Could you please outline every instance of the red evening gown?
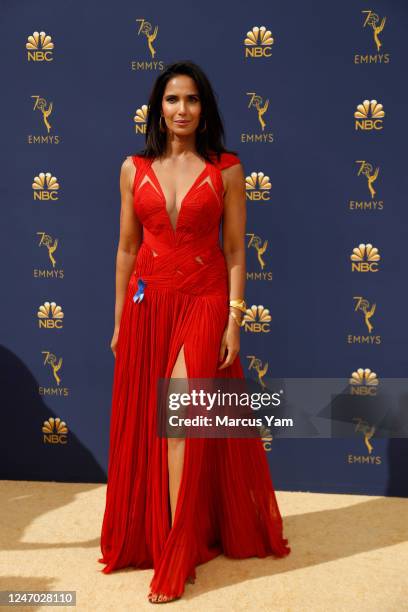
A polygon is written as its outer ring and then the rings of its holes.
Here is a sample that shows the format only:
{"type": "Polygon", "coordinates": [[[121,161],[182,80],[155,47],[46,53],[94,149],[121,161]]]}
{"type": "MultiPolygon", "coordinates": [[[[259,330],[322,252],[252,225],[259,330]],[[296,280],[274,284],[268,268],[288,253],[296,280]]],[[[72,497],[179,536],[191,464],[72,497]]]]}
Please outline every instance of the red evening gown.
{"type": "Polygon", "coordinates": [[[264,557],[270,555],[282,557],[290,553],[287,539],[283,539],[283,525],[270,474],[267,458],[260,438],[186,438],[183,470],[174,520],[171,528],[167,457],[167,438],[156,435],[156,382],[158,378],[170,378],[178,354],[183,344],[188,378],[244,378],[243,368],[238,355],[230,367],[218,371],[221,338],[228,321],[228,279],[225,258],[219,242],[219,232],[223,209],[223,186],[221,170],[241,162],[233,153],[223,153],[219,161],[207,162],[183,199],[175,230],[167,213],[165,197],[152,165],[153,158],[132,157],[136,170],[134,185],[134,210],[143,225],[143,238],[129,282],[121,318],[114,371],[106,502],[101,534],[103,573],[130,566],[155,569],[150,588],[170,597],[182,595],[187,576],[195,577],[195,567],[221,554],[233,558],[264,557]],[[134,301],[140,277],[145,282],[144,296],[134,301]]]}

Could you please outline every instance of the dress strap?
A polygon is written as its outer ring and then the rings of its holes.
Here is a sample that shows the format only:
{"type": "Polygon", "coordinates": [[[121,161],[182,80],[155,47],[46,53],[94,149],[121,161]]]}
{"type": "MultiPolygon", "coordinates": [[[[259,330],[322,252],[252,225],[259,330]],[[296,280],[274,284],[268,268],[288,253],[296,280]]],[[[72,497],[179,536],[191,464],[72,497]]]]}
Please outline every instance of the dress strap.
{"type": "Polygon", "coordinates": [[[219,162],[215,157],[214,162],[214,163],[219,170],[222,170],[230,167],[241,162],[240,158],[236,155],[232,153],[227,152],[223,152],[222,151],[219,162]]]}
{"type": "Polygon", "coordinates": [[[221,172],[224,169],[239,163],[241,163],[239,157],[234,154],[222,152],[220,156],[220,160],[218,161],[215,155],[215,153],[211,154],[211,158],[212,162],[207,165],[208,171],[214,186],[216,190],[219,195],[220,206],[222,206],[224,190],[224,186],[223,179],[221,172]]]}
{"type": "Polygon", "coordinates": [[[138,169],[141,167],[141,158],[139,156],[135,155],[131,156],[133,162],[137,170],[138,169]]]}
{"type": "Polygon", "coordinates": [[[133,184],[133,194],[139,185],[145,173],[145,171],[148,165],[148,160],[142,157],[137,155],[130,156],[131,157],[136,169],[135,176],[133,184]]]}

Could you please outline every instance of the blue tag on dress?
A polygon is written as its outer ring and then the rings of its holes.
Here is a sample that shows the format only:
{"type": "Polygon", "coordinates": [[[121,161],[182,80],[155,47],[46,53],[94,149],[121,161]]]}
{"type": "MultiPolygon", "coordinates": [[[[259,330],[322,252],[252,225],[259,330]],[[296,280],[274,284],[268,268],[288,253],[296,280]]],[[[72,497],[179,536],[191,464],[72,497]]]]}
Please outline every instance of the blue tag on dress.
{"type": "Polygon", "coordinates": [[[137,291],[134,295],[132,300],[136,303],[137,301],[141,302],[144,297],[144,289],[147,284],[142,278],[138,278],[138,287],[137,291]]]}

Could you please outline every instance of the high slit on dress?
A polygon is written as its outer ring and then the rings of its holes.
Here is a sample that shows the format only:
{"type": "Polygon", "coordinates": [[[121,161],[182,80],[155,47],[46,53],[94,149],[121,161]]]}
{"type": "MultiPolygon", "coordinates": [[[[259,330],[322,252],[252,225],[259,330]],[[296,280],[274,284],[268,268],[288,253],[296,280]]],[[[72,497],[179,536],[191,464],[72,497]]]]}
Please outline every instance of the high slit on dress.
{"type": "Polygon", "coordinates": [[[105,574],[124,567],[155,568],[150,588],[169,597],[181,596],[188,576],[195,577],[195,567],[221,554],[234,558],[275,556],[282,557],[290,553],[289,541],[283,537],[283,524],[261,438],[186,438],[183,469],[172,527],[168,477],[167,438],[157,436],[156,425],[157,378],[170,378],[179,352],[183,345],[187,378],[243,378],[244,374],[239,355],[228,368],[218,370],[221,339],[228,320],[228,279],[226,261],[219,242],[219,232],[223,209],[223,186],[221,170],[241,161],[235,154],[223,153],[219,161],[207,162],[182,201],[175,230],[170,221],[162,188],[151,166],[153,159],[132,156],[136,171],[134,183],[134,210],[143,226],[143,238],[128,285],[119,329],[113,384],[106,503],[101,533],[102,570],[105,574]],[[145,282],[143,299],[134,301],[139,278],[145,282]]]}

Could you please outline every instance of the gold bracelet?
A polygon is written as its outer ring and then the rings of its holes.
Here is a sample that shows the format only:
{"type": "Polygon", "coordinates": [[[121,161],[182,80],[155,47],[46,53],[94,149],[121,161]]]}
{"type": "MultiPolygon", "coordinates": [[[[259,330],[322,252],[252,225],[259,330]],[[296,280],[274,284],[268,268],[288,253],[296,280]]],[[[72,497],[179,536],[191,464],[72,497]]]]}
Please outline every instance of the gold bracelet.
{"type": "Polygon", "coordinates": [[[229,301],[229,305],[236,308],[240,310],[244,313],[246,313],[247,308],[246,303],[244,299],[234,299],[229,301]]]}
{"type": "Polygon", "coordinates": [[[232,316],[236,323],[239,327],[243,326],[243,317],[241,321],[240,322],[239,318],[236,313],[235,313],[231,311],[230,312],[229,314],[232,316]]]}

